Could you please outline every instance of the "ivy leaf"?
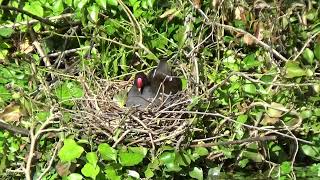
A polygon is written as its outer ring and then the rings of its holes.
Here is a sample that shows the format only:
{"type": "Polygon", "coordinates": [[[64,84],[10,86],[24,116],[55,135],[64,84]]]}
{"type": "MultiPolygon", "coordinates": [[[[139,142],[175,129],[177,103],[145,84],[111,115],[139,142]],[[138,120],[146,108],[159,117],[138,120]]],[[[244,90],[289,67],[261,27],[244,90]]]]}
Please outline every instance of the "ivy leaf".
{"type": "Polygon", "coordinates": [[[119,155],[119,161],[122,166],[133,166],[138,164],[142,161],[144,157],[143,155],[139,153],[125,152],[120,152],[119,155]]]}
{"type": "Polygon", "coordinates": [[[291,164],[290,162],[286,161],[282,163],[281,162],[280,168],[281,174],[285,175],[290,173],[292,171],[291,164]]]}
{"type": "Polygon", "coordinates": [[[86,158],[90,164],[91,163],[92,165],[96,165],[98,161],[98,158],[96,152],[90,152],[86,154],[86,158]]]}
{"type": "Polygon", "coordinates": [[[70,174],[67,178],[67,180],[82,180],[83,178],[84,177],[80,174],[76,173],[74,173],[70,174]]]}
{"type": "Polygon", "coordinates": [[[119,5],[118,4],[117,0],[106,0],[106,2],[110,5],[115,6],[119,5]]]}
{"type": "Polygon", "coordinates": [[[99,6],[98,6],[95,4],[87,8],[88,10],[90,19],[95,23],[97,23],[98,19],[99,11],[100,10],[99,6]]]}
{"type": "Polygon", "coordinates": [[[161,162],[163,162],[165,164],[169,163],[174,162],[175,158],[175,153],[173,152],[165,152],[161,154],[159,158],[161,162]]]}
{"type": "Polygon", "coordinates": [[[247,70],[252,68],[257,67],[261,64],[257,59],[255,54],[253,53],[247,56],[243,59],[244,64],[244,68],[247,70]]]}
{"type": "Polygon", "coordinates": [[[106,6],[107,2],[106,0],[95,0],[95,2],[105,10],[106,10],[106,6]]]}
{"type": "Polygon", "coordinates": [[[91,179],[96,179],[96,177],[99,173],[100,171],[100,167],[98,166],[93,165],[89,163],[87,163],[87,165],[86,163],[82,169],[81,168],[81,172],[84,176],[89,177],[93,178],[91,179]]]}
{"type": "Polygon", "coordinates": [[[174,162],[170,162],[170,163],[165,164],[166,168],[165,170],[169,172],[177,172],[181,171],[182,168],[181,167],[180,168],[178,164],[174,162]]]}
{"type": "Polygon", "coordinates": [[[314,48],[314,54],[317,59],[320,60],[320,44],[318,43],[317,43],[314,48]]]}
{"type": "Polygon", "coordinates": [[[242,156],[252,160],[255,162],[259,162],[258,163],[263,161],[263,157],[259,152],[243,151],[243,155],[242,156]]]}
{"type": "Polygon", "coordinates": [[[304,54],[302,54],[304,59],[310,64],[312,64],[314,61],[314,54],[312,50],[308,48],[306,48],[303,53],[304,54]]]}
{"type": "Polygon", "coordinates": [[[244,92],[245,92],[249,94],[255,95],[257,91],[255,85],[251,83],[249,84],[245,84],[243,87],[244,92]]]}
{"type": "Polygon", "coordinates": [[[133,166],[138,164],[142,161],[145,156],[147,152],[147,149],[143,147],[129,147],[128,150],[130,151],[123,151],[119,153],[119,161],[121,165],[126,166],[133,166]]]}
{"type": "Polygon", "coordinates": [[[205,147],[196,147],[195,149],[195,153],[196,153],[200,156],[204,156],[208,155],[209,152],[208,151],[205,147]]]}
{"type": "Polygon", "coordinates": [[[154,175],[153,171],[149,168],[147,168],[144,173],[146,178],[148,178],[148,179],[153,177],[154,175]]]}
{"type": "MultiPolygon", "coordinates": [[[[12,28],[0,28],[0,36],[7,38],[11,36],[14,31],[12,28]]],[[[1,56],[0,58],[1,60],[1,56]]]]}
{"type": "Polygon", "coordinates": [[[203,180],[203,172],[201,168],[195,167],[194,167],[192,171],[189,172],[190,177],[194,178],[198,180],[203,180]]]}
{"type": "Polygon", "coordinates": [[[72,106],[74,104],[72,101],[68,101],[71,100],[73,98],[78,98],[83,97],[84,93],[82,88],[81,87],[81,86],[76,83],[71,81],[72,82],[64,82],[64,83],[59,85],[55,90],[55,94],[62,103],[66,105],[72,106]]]}
{"type": "Polygon", "coordinates": [[[110,144],[103,143],[98,146],[98,151],[99,151],[101,155],[104,160],[112,160],[116,161],[117,155],[117,150],[116,150],[109,145],[110,144]]]}
{"type": "Polygon", "coordinates": [[[84,148],[79,145],[72,139],[65,139],[64,141],[64,145],[59,152],[58,155],[61,160],[61,161],[66,162],[70,162],[80,157],[82,153],[84,150],[84,148]]]}
{"type": "MultiPolygon", "coordinates": [[[[40,2],[38,1],[31,1],[31,3],[26,3],[23,9],[24,10],[25,10],[33,14],[33,15],[37,15],[38,16],[43,17],[44,13],[44,11],[42,7],[40,2]]],[[[24,17],[28,19],[29,18],[31,17],[25,15],[24,17]]]]}
{"type": "Polygon", "coordinates": [[[108,179],[117,180],[121,180],[121,176],[118,176],[117,173],[116,169],[111,165],[108,165],[105,169],[104,171],[106,176],[108,179]]]}
{"type": "Polygon", "coordinates": [[[289,78],[299,77],[304,76],[306,75],[306,71],[302,69],[299,65],[299,63],[295,62],[287,62],[286,67],[286,77],[289,78]]]}
{"type": "Polygon", "coordinates": [[[128,176],[134,177],[136,179],[140,179],[140,176],[138,172],[132,170],[128,170],[128,176]]]}
{"type": "Polygon", "coordinates": [[[88,3],[88,0],[74,0],[74,7],[80,10],[88,3]]]}
{"type": "Polygon", "coordinates": [[[56,15],[60,15],[64,10],[63,0],[57,0],[54,4],[52,10],[53,10],[53,14],[56,15]]]}
{"type": "Polygon", "coordinates": [[[314,146],[306,145],[302,145],[302,149],[303,153],[310,157],[314,158],[312,159],[320,160],[320,148],[318,148],[314,146]]]}
{"type": "Polygon", "coordinates": [[[68,6],[72,6],[72,1],[74,0],[64,0],[64,3],[68,6]]]}
{"type": "Polygon", "coordinates": [[[141,147],[131,147],[127,148],[130,149],[128,150],[135,153],[139,153],[143,155],[144,156],[147,154],[148,150],[149,149],[139,146],[141,147]]]}

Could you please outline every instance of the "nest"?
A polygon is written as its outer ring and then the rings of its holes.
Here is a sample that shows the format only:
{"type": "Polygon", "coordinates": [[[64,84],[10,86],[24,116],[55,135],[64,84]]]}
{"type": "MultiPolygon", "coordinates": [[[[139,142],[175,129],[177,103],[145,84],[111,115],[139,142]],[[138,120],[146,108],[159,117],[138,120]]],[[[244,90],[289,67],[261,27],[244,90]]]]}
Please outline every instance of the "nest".
{"type": "MultiPolygon", "coordinates": [[[[176,146],[180,146],[181,142],[185,139],[187,133],[190,126],[189,115],[183,113],[190,103],[190,99],[185,93],[181,92],[174,95],[174,98],[171,98],[170,102],[157,107],[140,110],[134,107],[130,108],[124,107],[120,107],[114,99],[119,93],[127,93],[131,87],[130,82],[126,81],[111,81],[101,80],[95,85],[93,92],[87,88],[86,95],[87,96],[79,105],[79,111],[74,115],[73,120],[78,129],[90,136],[95,136],[96,141],[104,142],[108,141],[115,146],[119,144],[131,145],[136,144],[143,146],[155,147],[164,144],[168,144],[176,146]]],[[[88,87],[86,84],[84,87],[88,87]]]]}

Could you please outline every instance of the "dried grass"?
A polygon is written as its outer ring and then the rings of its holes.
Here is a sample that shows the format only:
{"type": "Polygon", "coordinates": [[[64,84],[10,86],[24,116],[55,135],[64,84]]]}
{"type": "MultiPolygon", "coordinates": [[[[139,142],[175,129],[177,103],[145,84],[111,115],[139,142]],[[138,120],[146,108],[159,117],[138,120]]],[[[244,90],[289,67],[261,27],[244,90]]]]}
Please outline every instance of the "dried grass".
{"type": "MultiPolygon", "coordinates": [[[[140,110],[134,107],[130,108],[124,107],[120,108],[113,98],[118,92],[125,90],[127,93],[131,86],[129,81],[112,81],[100,80],[95,83],[93,90],[87,90],[86,94],[87,98],[79,103],[79,110],[73,117],[73,122],[77,129],[81,129],[84,134],[91,136],[95,136],[96,141],[104,142],[109,141],[113,142],[113,147],[120,143],[128,145],[136,144],[144,146],[154,147],[165,143],[173,145],[177,147],[181,144],[191,124],[190,120],[191,115],[181,113],[165,113],[161,111],[168,111],[166,110],[177,111],[185,111],[190,102],[189,98],[186,92],[177,93],[169,105],[163,105],[153,108],[148,108],[144,110],[140,110]]],[[[85,83],[84,87],[89,87],[85,83]]]]}

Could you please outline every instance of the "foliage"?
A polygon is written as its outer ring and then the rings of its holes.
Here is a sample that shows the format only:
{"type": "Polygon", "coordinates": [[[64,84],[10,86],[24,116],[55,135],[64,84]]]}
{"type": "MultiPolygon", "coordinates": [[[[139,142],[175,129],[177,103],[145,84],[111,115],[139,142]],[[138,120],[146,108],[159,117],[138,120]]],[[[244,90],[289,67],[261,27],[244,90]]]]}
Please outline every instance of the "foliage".
{"type": "MultiPolygon", "coordinates": [[[[196,179],[235,178],[246,177],[253,178],[266,177],[283,179],[300,178],[315,178],[320,176],[320,124],[320,76],[319,66],[320,58],[320,24],[319,1],[311,0],[305,3],[287,0],[279,2],[275,1],[255,1],[214,0],[206,1],[104,0],[22,0],[1,1],[0,14],[0,120],[36,132],[45,124],[48,129],[35,144],[33,159],[30,159],[33,178],[52,179],[138,179],[191,178],[196,179]],[[134,72],[156,66],[158,57],[170,57],[176,61],[175,69],[184,80],[184,91],[192,91],[193,96],[187,110],[195,112],[213,113],[216,115],[200,114],[196,115],[191,119],[193,126],[185,140],[185,146],[179,148],[170,146],[170,141],[179,141],[173,139],[159,147],[146,147],[122,144],[113,147],[114,142],[120,139],[120,133],[102,142],[95,141],[97,137],[85,136],[80,130],[73,128],[69,111],[78,111],[78,100],[85,98],[96,85],[97,79],[124,80],[134,72]],[[56,106],[63,114],[62,119],[49,125],[46,123],[50,115],[49,109],[56,106]],[[272,135],[277,136],[276,140],[243,141],[257,136],[263,137],[272,135]],[[230,141],[238,142],[234,144],[210,144],[230,141]],[[60,140],[63,144],[60,148],[60,140]]],[[[25,174],[23,167],[28,160],[31,143],[30,138],[2,129],[0,133],[0,178],[24,178],[25,174]]],[[[122,97],[116,95],[114,99],[124,105],[122,97]]]]}

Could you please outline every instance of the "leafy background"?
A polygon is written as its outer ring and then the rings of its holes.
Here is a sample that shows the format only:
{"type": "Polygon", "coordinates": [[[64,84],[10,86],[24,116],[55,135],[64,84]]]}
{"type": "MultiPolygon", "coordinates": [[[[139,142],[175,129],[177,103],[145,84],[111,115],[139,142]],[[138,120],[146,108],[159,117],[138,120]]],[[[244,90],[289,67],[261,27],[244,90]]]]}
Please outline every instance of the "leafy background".
{"type": "Polygon", "coordinates": [[[12,1],[0,0],[0,94],[1,120],[12,125],[24,128],[29,136],[4,130],[0,130],[0,170],[2,178],[53,179],[128,179],[141,178],[158,179],[169,178],[218,179],[251,177],[289,179],[320,176],[319,149],[320,90],[319,75],[320,47],[319,2],[315,0],[303,1],[257,1],[211,0],[207,1],[105,0],[46,0],[12,1]],[[205,116],[200,114],[195,117],[195,125],[200,131],[192,131],[188,140],[193,146],[177,149],[165,143],[154,151],[149,147],[120,145],[113,147],[111,142],[97,143],[93,137],[81,137],[72,129],[67,129],[65,125],[73,122],[67,110],[77,111],[77,100],[85,97],[83,81],[87,83],[89,88],[94,89],[94,81],[99,78],[111,81],[125,80],[138,70],[149,69],[157,64],[157,59],[166,56],[175,60],[175,66],[179,74],[187,83],[185,91],[193,89],[191,110],[196,112],[215,113],[224,116],[205,116]],[[258,136],[271,135],[277,139],[261,140],[251,142],[246,140],[258,136]],[[231,145],[209,144],[229,141],[239,142],[231,145]]]}

